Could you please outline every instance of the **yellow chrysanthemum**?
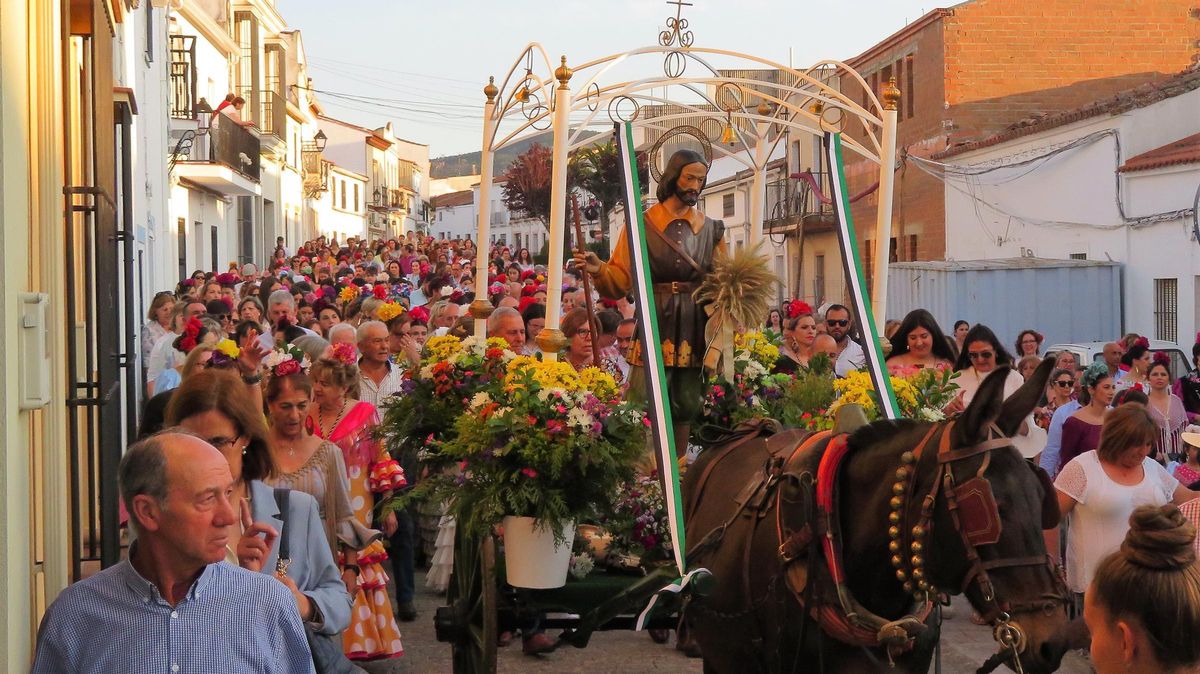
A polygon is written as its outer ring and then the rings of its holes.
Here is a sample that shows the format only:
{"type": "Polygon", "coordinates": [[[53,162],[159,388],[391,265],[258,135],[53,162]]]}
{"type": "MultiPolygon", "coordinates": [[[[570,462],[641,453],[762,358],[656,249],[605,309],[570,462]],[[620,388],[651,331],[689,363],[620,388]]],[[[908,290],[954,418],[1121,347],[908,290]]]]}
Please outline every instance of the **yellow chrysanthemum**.
{"type": "Polygon", "coordinates": [[[578,377],[581,389],[591,391],[598,399],[607,400],[616,396],[618,389],[615,379],[607,373],[595,367],[589,367],[579,372],[578,377]]]}
{"type": "Polygon", "coordinates": [[[396,302],[389,301],[379,307],[375,313],[379,321],[387,322],[398,316],[402,315],[405,311],[404,306],[396,302]]]}
{"type": "Polygon", "coordinates": [[[486,348],[492,348],[509,349],[510,347],[509,343],[505,339],[498,337],[489,337],[486,341],[486,348]]]}
{"type": "Polygon", "coordinates": [[[461,340],[455,336],[449,335],[442,335],[429,338],[426,342],[425,349],[427,353],[426,360],[434,362],[447,360],[457,353],[461,350],[461,340]]]}
{"type": "Polygon", "coordinates": [[[216,346],[217,351],[232,359],[237,359],[240,354],[240,349],[236,343],[232,340],[227,338],[220,340],[216,346]]]}

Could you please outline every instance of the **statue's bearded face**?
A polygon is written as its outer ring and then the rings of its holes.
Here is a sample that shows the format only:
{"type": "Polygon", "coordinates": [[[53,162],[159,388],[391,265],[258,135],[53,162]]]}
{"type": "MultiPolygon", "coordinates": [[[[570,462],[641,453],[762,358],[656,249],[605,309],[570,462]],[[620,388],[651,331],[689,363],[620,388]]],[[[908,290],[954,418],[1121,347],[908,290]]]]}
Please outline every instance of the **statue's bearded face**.
{"type": "Polygon", "coordinates": [[[674,192],[675,196],[688,206],[695,206],[698,202],[701,191],[705,183],[708,167],[702,163],[696,162],[684,166],[679,177],[676,182],[674,192]]]}

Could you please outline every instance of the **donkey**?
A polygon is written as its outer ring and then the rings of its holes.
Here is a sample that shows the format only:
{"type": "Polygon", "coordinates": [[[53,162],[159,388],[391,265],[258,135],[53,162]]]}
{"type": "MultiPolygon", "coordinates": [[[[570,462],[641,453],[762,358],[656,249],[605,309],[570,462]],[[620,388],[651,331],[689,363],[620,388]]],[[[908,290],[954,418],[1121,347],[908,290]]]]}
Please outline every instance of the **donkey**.
{"type": "Polygon", "coordinates": [[[1067,589],[1046,555],[1042,530],[1057,525],[1058,509],[1052,483],[1034,464],[1022,458],[1009,442],[1035,407],[1054,364],[1047,358],[1026,384],[1006,401],[1002,391],[1009,368],[998,368],[982,384],[969,407],[956,419],[942,422],[879,421],[859,427],[847,436],[787,431],[772,435],[761,427],[741,430],[741,436],[702,452],[684,480],[689,565],[708,567],[717,582],[713,592],[690,603],[685,616],[704,657],[704,672],[927,672],[940,631],[934,608],[940,596],[962,594],[992,626],[1001,650],[992,659],[1031,674],[1056,671],[1067,645],[1058,634],[1066,624],[1067,589]]]}

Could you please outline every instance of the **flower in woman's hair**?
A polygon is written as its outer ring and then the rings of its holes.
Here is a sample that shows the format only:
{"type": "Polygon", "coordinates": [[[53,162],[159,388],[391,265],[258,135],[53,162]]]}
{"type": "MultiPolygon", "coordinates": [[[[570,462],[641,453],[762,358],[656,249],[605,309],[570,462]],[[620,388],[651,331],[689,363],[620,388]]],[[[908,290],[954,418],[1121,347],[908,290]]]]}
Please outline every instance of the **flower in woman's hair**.
{"type": "Polygon", "coordinates": [[[1134,346],[1139,346],[1148,349],[1150,345],[1148,338],[1144,336],[1140,336],[1134,341],[1134,346]]]}
{"type": "Polygon", "coordinates": [[[348,365],[356,364],[358,359],[356,347],[352,344],[343,342],[336,344],[331,347],[331,351],[333,359],[341,363],[348,365]]]}
{"type": "Polygon", "coordinates": [[[324,297],[329,298],[334,298],[337,294],[336,290],[332,285],[327,285],[322,288],[321,293],[324,297]]]}
{"type": "MultiPolygon", "coordinates": [[[[194,287],[196,283],[195,279],[191,278],[187,278],[181,282],[181,286],[189,288],[194,287]]],[[[1198,333],[1198,341],[1200,341],[1200,333],[1198,333]]]]}
{"type": "Polygon", "coordinates": [[[410,313],[414,321],[418,321],[426,323],[430,320],[430,312],[426,307],[422,306],[411,308],[410,313]]]}
{"type": "Polygon", "coordinates": [[[794,318],[805,315],[811,315],[813,311],[810,305],[800,300],[793,300],[787,304],[787,309],[786,313],[788,318],[794,318]]]}
{"type": "Polygon", "coordinates": [[[280,363],[272,370],[273,376],[282,377],[298,373],[302,371],[301,364],[293,359],[289,359],[280,363]]]}
{"type": "Polygon", "coordinates": [[[1156,364],[1161,364],[1170,367],[1170,356],[1165,352],[1159,351],[1154,353],[1152,358],[1152,362],[1156,364]]]}
{"type": "Polygon", "coordinates": [[[219,341],[216,346],[217,351],[231,359],[237,359],[240,355],[240,349],[236,343],[231,339],[226,338],[219,341]]]}
{"type": "Polygon", "coordinates": [[[188,353],[197,346],[200,335],[203,329],[203,325],[197,317],[191,317],[184,328],[184,334],[179,342],[179,350],[188,353]]]}
{"type": "Polygon", "coordinates": [[[386,285],[382,284],[378,284],[374,286],[372,291],[373,295],[378,299],[385,300],[388,295],[388,291],[386,285]]]}
{"type": "Polygon", "coordinates": [[[405,310],[403,306],[393,301],[389,301],[379,307],[376,312],[377,319],[385,323],[404,313],[405,310]]]}
{"type": "Polygon", "coordinates": [[[359,296],[360,292],[357,286],[351,284],[342,288],[338,295],[339,300],[345,303],[353,302],[359,296]]]}

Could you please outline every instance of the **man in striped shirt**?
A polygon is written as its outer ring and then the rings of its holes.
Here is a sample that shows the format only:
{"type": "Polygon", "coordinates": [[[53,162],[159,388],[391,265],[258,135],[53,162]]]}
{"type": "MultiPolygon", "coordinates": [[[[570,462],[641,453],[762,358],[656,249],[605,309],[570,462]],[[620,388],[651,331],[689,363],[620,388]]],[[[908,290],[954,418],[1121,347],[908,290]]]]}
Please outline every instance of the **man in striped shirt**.
{"type": "MultiPolygon", "coordinates": [[[[238,522],[238,511],[231,502],[234,484],[228,464],[219,451],[200,438],[176,430],[160,433],[130,447],[119,467],[120,490],[137,537],[128,559],[64,590],[49,607],[39,630],[33,674],[70,672],[79,674],[122,672],[209,674],[216,672],[314,673],[314,666],[304,630],[289,589],[274,578],[224,563],[230,528],[238,522]]],[[[269,548],[271,540],[257,539],[269,548]]]]}

